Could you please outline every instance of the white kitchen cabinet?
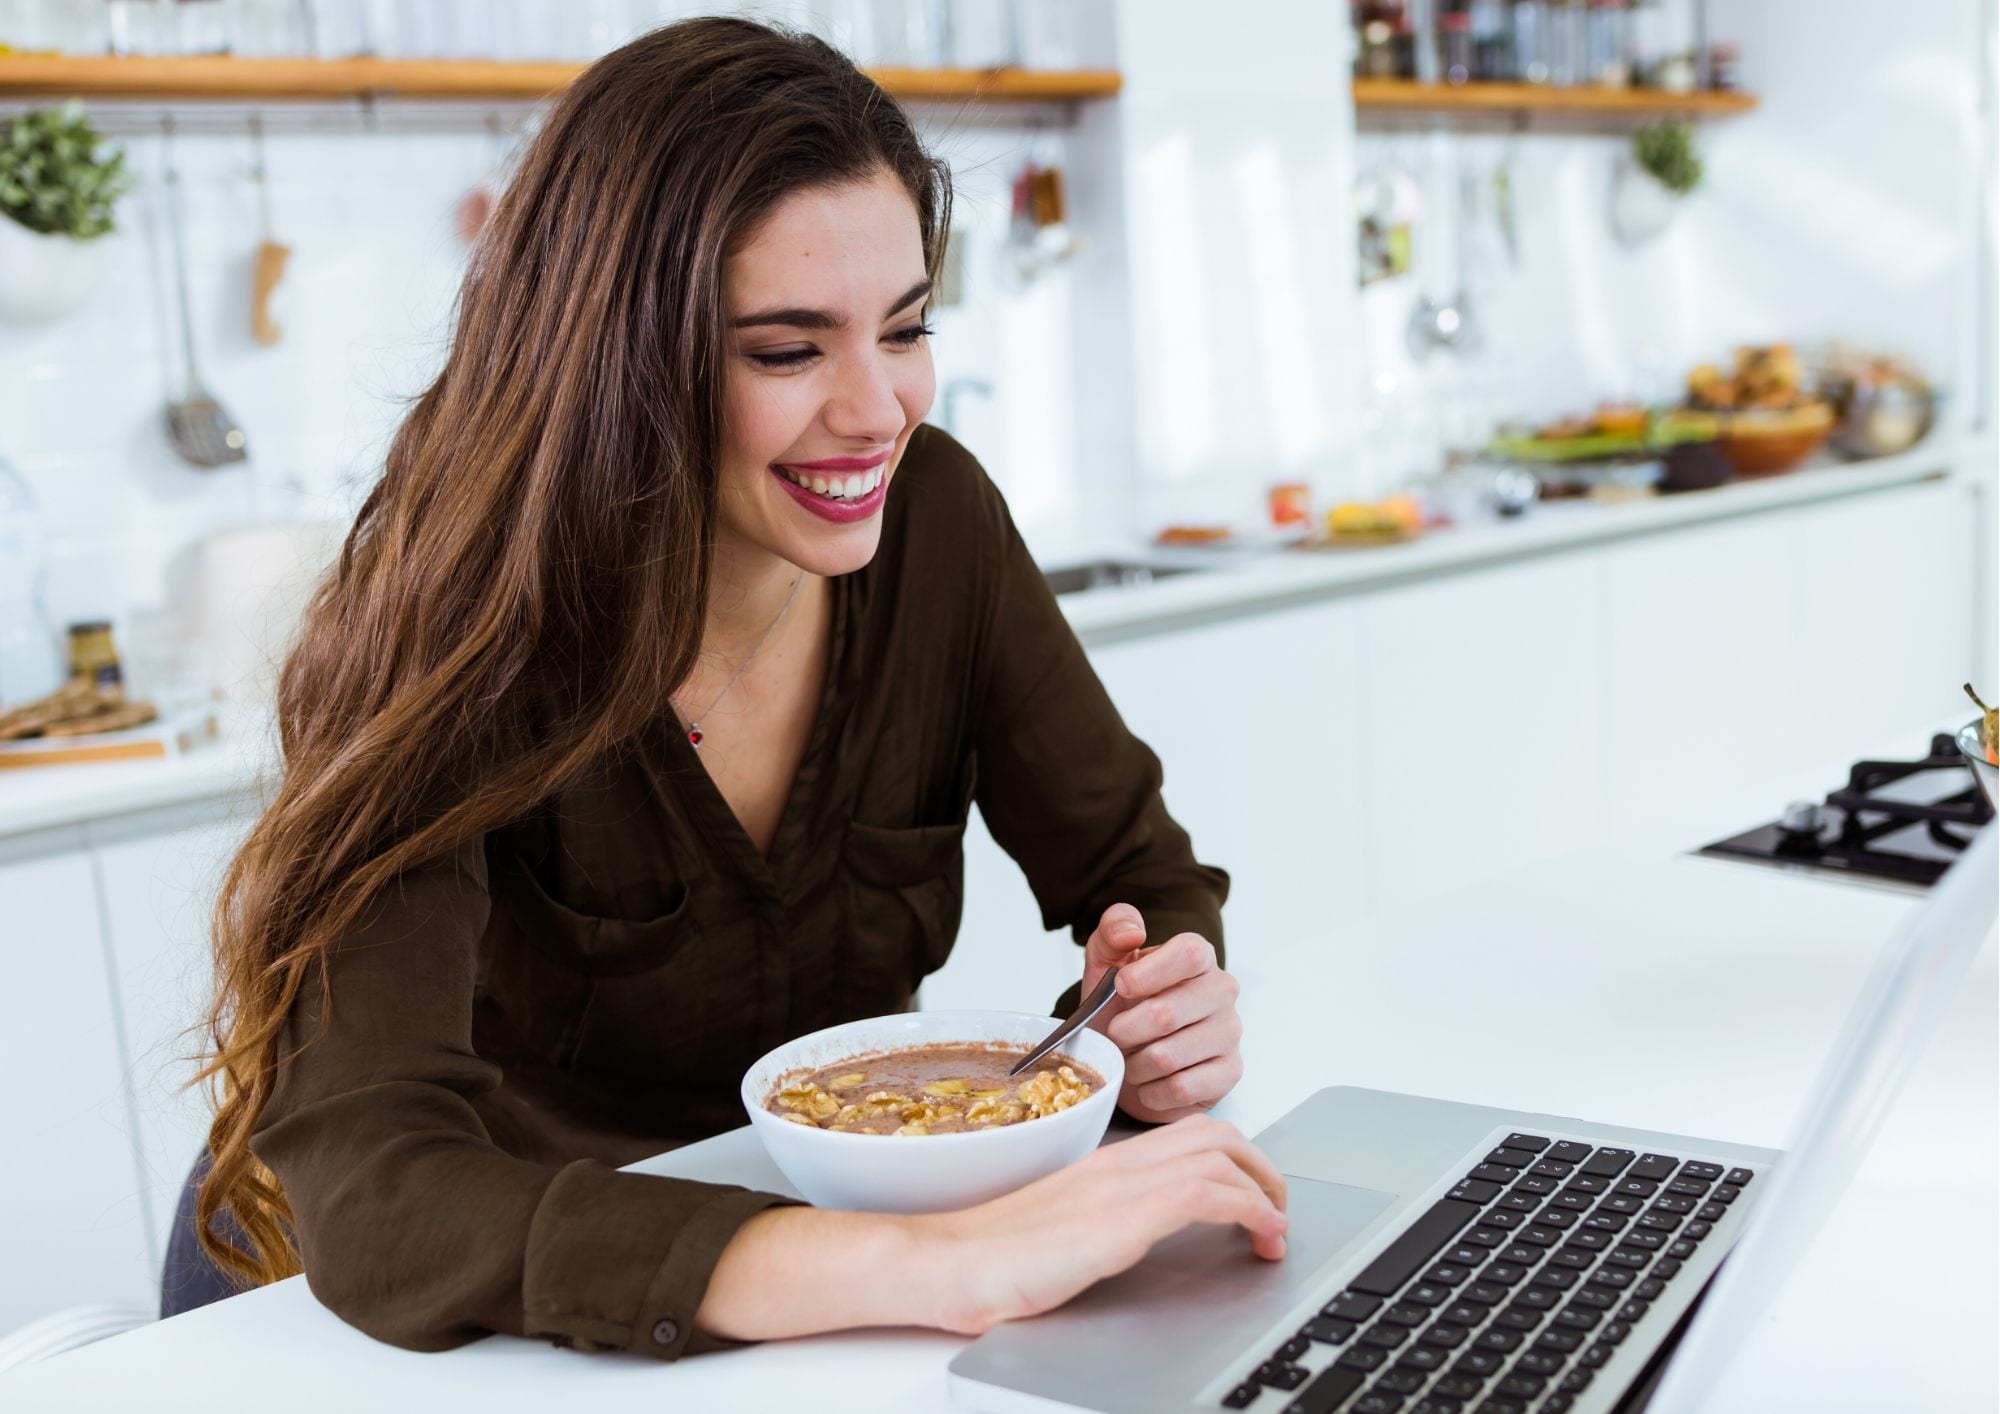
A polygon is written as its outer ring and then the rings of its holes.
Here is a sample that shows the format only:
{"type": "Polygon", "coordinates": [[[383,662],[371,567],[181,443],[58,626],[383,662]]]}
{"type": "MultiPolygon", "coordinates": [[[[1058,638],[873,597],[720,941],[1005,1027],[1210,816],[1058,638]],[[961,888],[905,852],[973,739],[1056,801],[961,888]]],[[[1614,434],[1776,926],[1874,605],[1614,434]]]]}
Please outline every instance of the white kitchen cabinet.
{"type": "Polygon", "coordinates": [[[0,1333],[70,1305],[87,1302],[155,1300],[157,1290],[136,1210],[133,1154],[119,1063],[120,1041],[109,981],[92,868],[79,828],[63,828],[0,841],[0,937],[8,976],[0,991],[0,1149],[8,1158],[0,1168],[0,1333]]]}
{"type": "Polygon", "coordinates": [[[103,883],[106,923],[114,965],[113,983],[124,1020],[126,1077],[134,1115],[142,1230],[156,1270],[162,1258],[178,1192],[205,1139],[211,1110],[204,1087],[186,1088],[197,1068],[193,1058],[207,1043],[199,1027],[212,990],[208,916],[222,872],[247,827],[239,806],[210,802],[94,823],[88,829],[103,883]]]}
{"type": "Polygon", "coordinates": [[[1366,745],[1366,789],[1359,803],[1374,907],[1481,879],[1588,842],[1601,830],[1603,815],[1598,775],[1603,742],[1600,672],[1600,571],[1594,555],[1580,552],[1382,590],[1359,600],[1361,736],[1366,745]]]}

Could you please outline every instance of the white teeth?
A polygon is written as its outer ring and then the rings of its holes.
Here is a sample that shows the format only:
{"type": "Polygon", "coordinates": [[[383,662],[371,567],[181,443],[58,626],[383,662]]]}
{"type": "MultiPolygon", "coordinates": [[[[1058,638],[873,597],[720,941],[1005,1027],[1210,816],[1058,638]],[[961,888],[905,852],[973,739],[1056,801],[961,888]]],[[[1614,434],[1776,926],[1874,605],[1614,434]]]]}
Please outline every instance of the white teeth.
{"type": "Polygon", "coordinates": [[[862,474],[847,476],[808,475],[780,467],[780,471],[795,484],[831,499],[855,500],[864,497],[881,485],[885,474],[882,468],[878,467],[862,474]]]}

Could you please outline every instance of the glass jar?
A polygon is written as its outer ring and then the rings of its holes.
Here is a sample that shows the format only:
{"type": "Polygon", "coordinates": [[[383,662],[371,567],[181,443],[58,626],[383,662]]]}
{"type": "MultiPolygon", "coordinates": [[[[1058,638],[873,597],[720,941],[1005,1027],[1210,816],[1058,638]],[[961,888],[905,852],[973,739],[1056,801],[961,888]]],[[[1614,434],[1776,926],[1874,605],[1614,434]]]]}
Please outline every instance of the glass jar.
{"type": "Polygon", "coordinates": [[[1447,84],[1462,85],[1471,81],[1474,75],[1470,17],[1462,12],[1441,14],[1437,21],[1440,62],[1440,78],[1447,84]]]}
{"type": "Polygon", "coordinates": [[[161,55],[172,51],[169,22],[172,18],[167,0],[106,0],[106,48],[108,53],[119,56],[161,55]]]}
{"type": "Polygon", "coordinates": [[[1588,29],[1589,13],[1583,0],[1560,0],[1551,10],[1551,41],[1549,51],[1549,82],[1557,86],[1575,86],[1586,81],[1588,65],[1588,29]]]}
{"type": "Polygon", "coordinates": [[[1551,81],[1550,60],[1550,8],[1547,0],[1514,0],[1511,13],[1511,25],[1514,77],[1519,83],[1546,84],[1551,81]]]}
{"type": "Polygon", "coordinates": [[[1624,0],[1594,0],[1589,16],[1589,81],[1597,86],[1619,88],[1630,86],[1631,74],[1627,58],[1627,15],[1624,0]]]}
{"type": "Polygon", "coordinates": [[[173,52],[186,56],[210,56],[229,53],[229,23],[222,0],[175,0],[173,18],[174,35],[173,52]]]}

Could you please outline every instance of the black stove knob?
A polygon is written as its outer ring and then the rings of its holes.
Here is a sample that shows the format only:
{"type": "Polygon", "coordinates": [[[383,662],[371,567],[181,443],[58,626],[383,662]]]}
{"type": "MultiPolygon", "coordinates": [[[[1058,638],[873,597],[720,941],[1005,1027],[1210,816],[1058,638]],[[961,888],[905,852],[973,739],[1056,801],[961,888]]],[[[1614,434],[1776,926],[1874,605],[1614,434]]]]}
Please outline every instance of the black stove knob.
{"type": "Polygon", "coordinates": [[[1793,801],[1786,806],[1777,823],[1779,831],[1789,835],[1804,836],[1817,836],[1824,822],[1821,807],[1815,801],[1793,801]]]}

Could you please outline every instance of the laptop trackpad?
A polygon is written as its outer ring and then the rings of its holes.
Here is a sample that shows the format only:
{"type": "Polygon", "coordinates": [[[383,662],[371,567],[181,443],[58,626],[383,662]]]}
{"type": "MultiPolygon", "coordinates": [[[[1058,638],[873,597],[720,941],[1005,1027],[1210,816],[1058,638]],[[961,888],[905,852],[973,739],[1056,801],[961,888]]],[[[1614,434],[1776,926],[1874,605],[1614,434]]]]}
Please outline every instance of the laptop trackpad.
{"type": "MultiPolygon", "coordinates": [[[[1396,1195],[1287,1175],[1290,1226],[1286,1259],[1272,1263],[1254,1256],[1240,1228],[1203,1225],[1163,1239],[1135,1268],[1099,1283],[1054,1313],[997,1328],[952,1361],[952,1374],[1099,1410],[1155,1411],[1182,1407],[1225,1365],[1325,1279],[1325,1269],[1395,1201],[1396,1195]],[[1126,1358],[1143,1350],[1145,1359],[1126,1358]]],[[[977,1392],[961,1388],[959,1398],[979,1408],[977,1392]]]]}

